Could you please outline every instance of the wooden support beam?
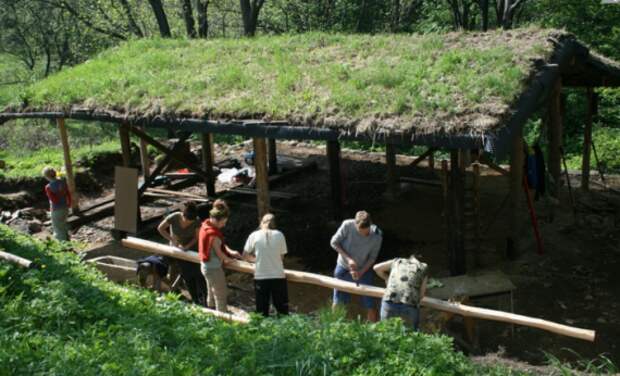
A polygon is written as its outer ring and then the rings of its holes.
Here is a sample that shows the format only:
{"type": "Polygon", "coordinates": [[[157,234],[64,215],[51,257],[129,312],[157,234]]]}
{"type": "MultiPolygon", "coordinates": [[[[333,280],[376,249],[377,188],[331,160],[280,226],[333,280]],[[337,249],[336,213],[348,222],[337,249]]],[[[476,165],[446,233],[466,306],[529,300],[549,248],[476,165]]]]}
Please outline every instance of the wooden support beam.
{"type": "Polygon", "coordinates": [[[562,145],[563,116],[562,95],[561,97],[562,86],[561,79],[558,79],[554,85],[550,95],[549,109],[548,138],[549,143],[548,152],[548,169],[553,181],[552,189],[550,190],[550,194],[557,198],[559,194],[559,185],[561,173],[561,154],[560,149],[562,145]]]}
{"type": "MultiPolygon", "coordinates": [[[[172,153],[167,153],[163,159],[157,164],[154,170],[149,177],[144,180],[138,191],[139,197],[145,192],[148,187],[150,187],[155,180],[167,167],[170,163],[172,159],[172,153]]],[[[173,146],[170,152],[175,152],[181,149],[189,136],[189,134],[184,134],[173,146]]]]}
{"type": "Polygon", "coordinates": [[[256,175],[255,179],[256,181],[257,201],[258,213],[258,220],[259,224],[264,215],[270,211],[269,181],[267,159],[267,147],[265,138],[254,138],[253,141],[255,156],[254,164],[256,175]]]}
{"type": "Polygon", "coordinates": [[[123,164],[124,167],[130,167],[131,163],[131,144],[129,132],[129,124],[121,124],[119,127],[119,132],[123,164]]]}
{"type": "Polygon", "coordinates": [[[466,274],[466,253],[464,245],[464,202],[465,198],[464,185],[464,174],[459,165],[459,150],[455,149],[450,151],[450,185],[449,183],[450,208],[449,212],[450,218],[449,223],[451,223],[450,235],[452,236],[449,257],[450,271],[452,276],[466,274]]]}
{"type": "Polygon", "coordinates": [[[213,134],[201,133],[202,149],[202,168],[207,175],[204,181],[205,181],[206,191],[207,197],[213,197],[216,195],[215,180],[215,174],[213,169],[214,165],[214,159],[213,134]]]}
{"type": "Polygon", "coordinates": [[[278,173],[277,158],[277,149],[276,140],[272,138],[271,137],[268,141],[268,145],[269,165],[269,175],[274,175],[278,173]]]}
{"type": "Polygon", "coordinates": [[[433,152],[432,150],[428,157],[428,166],[432,173],[433,171],[434,173],[435,165],[434,150],[433,152]]]}
{"type": "Polygon", "coordinates": [[[327,141],[327,155],[329,166],[330,179],[332,203],[333,217],[336,221],[342,219],[343,210],[341,178],[341,163],[340,142],[333,140],[335,141],[327,141]]]}
{"type": "Polygon", "coordinates": [[[478,161],[479,159],[479,162],[485,165],[499,173],[505,176],[509,176],[510,172],[493,162],[491,159],[484,155],[480,155],[478,161]]]}
{"type": "Polygon", "coordinates": [[[584,133],[583,153],[582,162],[582,172],[581,189],[586,192],[589,191],[590,171],[590,163],[592,140],[592,131],[594,119],[598,111],[598,100],[597,96],[594,92],[593,88],[589,87],[588,86],[586,95],[587,97],[587,112],[584,133]]]}
{"type": "Polygon", "coordinates": [[[476,162],[472,164],[473,170],[473,201],[474,217],[474,229],[475,247],[476,251],[474,255],[475,264],[478,268],[481,264],[480,256],[481,242],[481,225],[480,221],[481,213],[480,185],[480,164],[476,162]]]}
{"type": "Polygon", "coordinates": [[[397,167],[396,162],[396,156],[398,148],[396,145],[389,143],[386,146],[386,174],[387,192],[387,196],[391,199],[397,198],[400,192],[400,186],[397,167]]]}
{"type": "Polygon", "coordinates": [[[0,260],[3,260],[17,265],[24,268],[34,268],[35,264],[31,261],[29,260],[13,254],[11,253],[5,252],[0,250],[0,260]]]}
{"type": "Polygon", "coordinates": [[[147,143],[143,140],[141,138],[139,143],[140,151],[140,155],[143,177],[146,181],[150,175],[150,159],[149,159],[147,143]]]}
{"type": "MultiPolygon", "coordinates": [[[[590,341],[594,341],[596,335],[595,331],[568,326],[536,318],[505,312],[469,306],[454,302],[445,301],[425,296],[421,302],[422,306],[467,317],[489,320],[521,325],[540,329],[562,335],[590,341]]],[[[310,284],[359,295],[379,298],[383,297],[385,289],[373,286],[361,285],[318,274],[285,269],[285,277],[290,282],[310,284]]],[[[129,248],[170,257],[196,263],[200,263],[198,252],[184,251],[168,245],[131,237],[122,240],[122,245],[129,248]]],[[[230,270],[250,274],[254,274],[254,264],[235,260],[223,266],[230,270]]]]}
{"type": "Polygon", "coordinates": [[[67,185],[72,198],[72,207],[73,211],[79,211],[79,197],[76,188],[70,152],[70,148],[67,129],[66,130],[65,119],[63,118],[57,118],[57,124],[59,129],[61,141],[63,149],[64,165],[67,185]]]}
{"type": "Polygon", "coordinates": [[[520,218],[522,211],[522,190],[524,163],[524,147],[522,134],[522,130],[518,129],[512,136],[512,142],[510,160],[511,165],[510,170],[510,205],[509,209],[510,217],[510,231],[509,240],[507,246],[507,254],[510,259],[516,257],[519,249],[520,229],[520,218]]]}
{"type": "Polygon", "coordinates": [[[430,157],[430,156],[434,154],[435,151],[437,151],[437,148],[429,148],[422,154],[415,159],[410,164],[411,167],[415,167],[416,166],[425,159],[430,157]]]}

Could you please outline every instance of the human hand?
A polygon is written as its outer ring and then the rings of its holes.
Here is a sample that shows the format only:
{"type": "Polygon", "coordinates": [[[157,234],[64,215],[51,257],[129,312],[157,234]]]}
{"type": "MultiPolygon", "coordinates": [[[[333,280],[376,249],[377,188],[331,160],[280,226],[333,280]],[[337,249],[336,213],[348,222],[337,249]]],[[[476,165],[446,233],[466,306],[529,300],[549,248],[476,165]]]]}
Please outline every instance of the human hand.
{"type": "Polygon", "coordinates": [[[349,257],[347,260],[347,263],[349,267],[350,271],[357,270],[357,264],[353,259],[349,257]]]}
{"type": "Polygon", "coordinates": [[[361,276],[359,272],[355,270],[353,270],[349,273],[351,273],[352,279],[356,281],[360,279],[361,276]]]}

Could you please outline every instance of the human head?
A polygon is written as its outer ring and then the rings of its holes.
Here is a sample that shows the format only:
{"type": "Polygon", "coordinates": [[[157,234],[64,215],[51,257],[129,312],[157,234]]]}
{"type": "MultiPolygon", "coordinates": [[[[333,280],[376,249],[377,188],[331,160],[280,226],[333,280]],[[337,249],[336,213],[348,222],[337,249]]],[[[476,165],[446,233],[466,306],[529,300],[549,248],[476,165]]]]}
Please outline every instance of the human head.
{"type": "Polygon", "coordinates": [[[42,174],[46,179],[51,181],[51,180],[55,179],[57,175],[56,171],[53,167],[49,166],[47,166],[42,170],[42,174]]]}
{"type": "Polygon", "coordinates": [[[365,211],[358,211],[355,216],[355,224],[357,229],[360,234],[364,236],[368,236],[370,234],[370,230],[372,223],[372,221],[369,213],[365,211]]]}
{"type": "Polygon", "coordinates": [[[270,213],[266,213],[262,218],[260,225],[260,229],[265,229],[263,230],[272,229],[276,229],[276,226],[275,215],[270,213]]]}
{"type": "Polygon", "coordinates": [[[213,204],[211,209],[209,213],[211,223],[217,227],[222,229],[226,225],[229,215],[229,209],[227,203],[221,199],[217,199],[213,204]]]}
{"type": "Polygon", "coordinates": [[[196,220],[198,213],[195,203],[191,202],[186,202],[183,207],[182,212],[183,217],[187,220],[192,221],[196,220]]]}

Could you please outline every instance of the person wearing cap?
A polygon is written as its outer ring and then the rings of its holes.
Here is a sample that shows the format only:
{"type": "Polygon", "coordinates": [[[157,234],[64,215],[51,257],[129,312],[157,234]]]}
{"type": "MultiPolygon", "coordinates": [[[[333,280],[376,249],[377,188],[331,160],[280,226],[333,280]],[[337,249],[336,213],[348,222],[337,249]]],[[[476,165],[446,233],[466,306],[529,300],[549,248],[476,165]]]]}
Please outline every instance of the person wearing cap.
{"type": "Polygon", "coordinates": [[[245,244],[243,257],[250,262],[255,262],[254,284],[255,288],[256,312],[269,317],[270,300],[275,307],[278,315],[287,315],[289,311],[289,306],[287,284],[283,263],[283,257],[288,252],[284,234],[276,229],[275,215],[267,213],[262,218],[259,228],[250,234],[245,244]]]}
{"type": "MultiPolygon", "coordinates": [[[[353,219],[345,220],[331,239],[331,247],[339,254],[334,272],[334,277],[341,280],[366,285],[373,285],[374,273],[371,267],[375,262],[380,250],[382,242],[382,232],[377,226],[373,224],[370,215],[365,211],[358,211],[353,219]]],[[[367,321],[375,322],[378,318],[377,309],[377,299],[370,297],[362,296],[362,305],[367,311],[367,321]]],[[[334,289],[333,296],[333,306],[350,303],[350,294],[334,289]]]]}
{"type": "Polygon", "coordinates": [[[420,316],[420,303],[425,294],[427,279],[427,264],[421,262],[412,255],[408,258],[398,258],[377,264],[373,268],[377,275],[386,281],[386,289],[381,304],[381,320],[397,317],[401,318],[406,325],[411,328],[417,330],[419,326],[420,316]]]}
{"type": "Polygon", "coordinates": [[[67,183],[63,180],[57,178],[57,173],[55,169],[48,166],[43,169],[42,173],[48,183],[45,187],[45,192],[50,204],[51,219],[52,229],[57,240],[64,241],[69,241],[69,236],[67,220],[68,214],[68,208],[71,207],[72,199],[67,183]]]}

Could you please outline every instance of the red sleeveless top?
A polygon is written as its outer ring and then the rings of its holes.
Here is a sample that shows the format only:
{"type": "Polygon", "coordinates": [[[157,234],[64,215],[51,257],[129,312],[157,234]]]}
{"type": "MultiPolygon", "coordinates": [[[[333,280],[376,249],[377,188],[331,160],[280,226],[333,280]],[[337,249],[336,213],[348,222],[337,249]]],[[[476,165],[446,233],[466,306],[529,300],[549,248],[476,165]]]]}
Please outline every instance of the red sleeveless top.
{"type": "Polygon", "coordinates": [[[221,250],[223,253],[229,255],[224,244],[224,239],[223,235],[220,230],[216,227],[207,219],[203,223],[200,229],[198,243],[199,257],[202,262],[208,262],[210,258],[210,254],[212,247],[213,241],[218,237],[221,241],[221,250]]]}

